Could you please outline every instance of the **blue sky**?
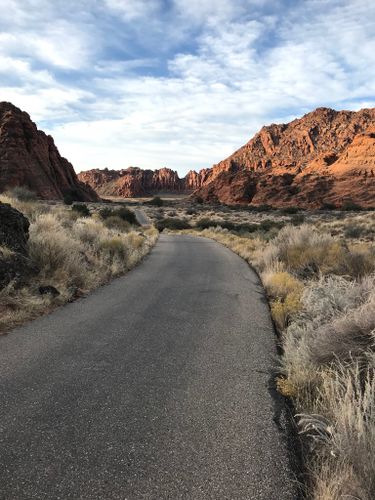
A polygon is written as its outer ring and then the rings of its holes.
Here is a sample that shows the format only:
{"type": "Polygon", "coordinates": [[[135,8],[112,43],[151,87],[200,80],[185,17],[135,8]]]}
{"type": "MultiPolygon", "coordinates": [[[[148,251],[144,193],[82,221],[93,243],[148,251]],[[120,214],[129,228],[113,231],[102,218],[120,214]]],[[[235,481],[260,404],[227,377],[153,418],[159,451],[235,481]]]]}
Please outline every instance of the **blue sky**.
{"type": "Polygon", "coordinates": [[[0,0],[0,99],[10,101],[29,113],[38,126],[53,135],[61,153],[69,159],[78,171],[94,168],[124,168],[131,165],[147,168],[170,167],[183,174],[190,170],[208,167],[226,157],[243,144],[264,124],[288,121],[320,106],[354,110],[375,105],[375,1],[365,0],[0,0]]]}

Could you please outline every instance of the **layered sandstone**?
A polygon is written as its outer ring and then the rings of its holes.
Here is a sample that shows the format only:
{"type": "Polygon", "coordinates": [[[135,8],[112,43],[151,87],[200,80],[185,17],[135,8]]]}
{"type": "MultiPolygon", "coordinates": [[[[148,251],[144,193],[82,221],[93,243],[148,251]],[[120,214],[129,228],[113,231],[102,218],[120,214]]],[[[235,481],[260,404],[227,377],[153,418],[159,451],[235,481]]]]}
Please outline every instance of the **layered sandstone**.
{"type": "Polygon", "coordinates": [[[52,137],[37,129],[36,125],[32,122],[28,114],[8,102],[0,102],[0,192],[19,186],[23,186],[35,192],[42,199],[61,199],[67,194],[74,199],[82,201],[95,201],[99,199],[93,189],[79,181],[73,167],[65,158],[61,157],[52,137]]]}
{"type": "Polygon", "coordinates": [[[367,206],[375,206],[375,185],[374,181],[375,159],[375,109],[365,109],[357,112],[343,111],[339,112],[326,108],[319,109],[287,124],[265,126],[245,145],[228,158],[213,167],[206,175],[206,179],[194,195],[204,201],[231,204],[267,204],[278,206],[299,205],[305,207],[317,207],[325,203],[333,203],[339,206],[349,200],[367,206]]]}
{"type": "Polygon", "coordinates": [[[99,193],[104,196],[137,197],[150,195],[160,193],[191,193],[202,185],[206,177],[207,170],[203,170],[199,172],[191,171],[183,178],[179,177],[177,172],[168,168],[163,168],[155,170],[145,170],[134,167],[120,170],[96,169],[83,172],[78,175],[79,179],[89,185],[99,193]]]}

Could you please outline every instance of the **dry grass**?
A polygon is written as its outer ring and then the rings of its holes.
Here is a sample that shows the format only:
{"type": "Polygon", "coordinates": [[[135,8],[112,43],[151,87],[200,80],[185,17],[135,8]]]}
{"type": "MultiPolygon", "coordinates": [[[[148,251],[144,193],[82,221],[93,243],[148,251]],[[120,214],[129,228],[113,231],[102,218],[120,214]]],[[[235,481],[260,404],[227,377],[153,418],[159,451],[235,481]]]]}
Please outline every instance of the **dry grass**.
{"type": "MultiPolygon", "coordinates": [[[[22,288],[15,288],[12,284],[0,291],[0,333],[12,327],[90,291],[111,279],[122,274],[133,267],[146,255],[157,240],[158,232],[152,227],[145,229],[134,228],[126,223],[108,224],[97,216],[82,218],[70,209],[60,205],[52,206],[32,201],[28,202],[15,200],[2,196],[0,201],[7,202],[28,215],[31,223],[29,231],[30,235],[28,245],[31,262],[40,270],[31,283],[22,288]],[[39,285],[47,285],[55,287],[60,293],[56,298],[49,295],[40,296],[39,285]]],[[[1,247],[0,252],[5,257],[11,252],[8,248],[1,247]]]]}

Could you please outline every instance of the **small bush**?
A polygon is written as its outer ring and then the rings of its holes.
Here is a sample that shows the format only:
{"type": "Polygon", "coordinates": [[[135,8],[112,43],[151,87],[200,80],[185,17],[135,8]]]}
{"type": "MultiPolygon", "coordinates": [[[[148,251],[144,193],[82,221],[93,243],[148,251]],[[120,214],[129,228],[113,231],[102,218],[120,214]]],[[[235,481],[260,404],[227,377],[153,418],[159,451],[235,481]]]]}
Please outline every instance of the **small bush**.
{"type": "Polygon", "coordinates": [[[359,225],[349,224],[349,225],[345,227],[344,232],[345,237],[352,238],[357,238],[361,237],[364,233],[365,232],[364,228],[359,225]]]}
{"type": "Polygon", "coordinates": [[[63,201],[65,205],[71,206],[73,204],[74,200],[72,196],[73,195],[67,194],[65,195],[64,196],[63,201]]]}
{"type": "Polygon", "coordinates": [[[175,230],[182,230],[191,228],[190,224],[185,220],[184,219],[172,218],[166,218],[157,222],[156,226],[157,228],[160,232],[164,230],[164,229],[175,230]]]}
{"type": "Polygon", "coordinates": [[[272,210],[273,209],[272,206],[271,206],[267,204],[262,204],[260,205],[255,207],[257,211],[262,212],[268,212],[272,210]]]}
{"type": "Polygon", "coordinates": [[[160,207],[164,205],[164,201],[158,196],[156,196],[147,202],[150,205],[160,207]]]}
{"type": "Polygon", "coordinates": [[[319,209],[320,210],[336,210],[337,208],[335,204],[327,202],[324,202],[319,209]]]}
{"type": "Polygon", "coordinates": [[[105,227],[109,229],[117,230],[123,232],[128,232],[130,229],[131,225],[125,220],[117,216],[111,216],[106,218],[103,222],[105,227]]]}
{"type": "Polygon", "coordinates": [[[303,214],[296,214],[291,217],[290,221],[292,225],[297,226],[302,224],[305,222],[305,218],[303,214]]]}
{"type": "Polygon", "coordinates": [[[18,186],[11,189],[8,193],[8,195],[12,198],[14,198],[19,201],[26,202],[32,202],[37,200],[37,196],[36,193],[24,186],[18,186]]]}
{"type": "Polygon", "coordinates": [[[207,229],[211,227],[216,227],[218,224],[217,220],[216,222],[211,219],[207,218],[201,218],[195,224],[198,229],[202,230],[207,229]]]}
{"type": "Polygon", "coordinates": [[[355,203],[351,201],[348,201],[344,202],[341,208],[341,210],[346,211],[362,211],[363,209],[360,205],[355,203]]]}
{"type": "Polygon", "coordinates": [[[99,212],[100,217],[105,220],[106,219],[114,217],[121,219],[132,225],[139,225],[134,212],[133,211],[126,208],[127,207],[122,207],[117,209],[113,209],[105,207],[105,208],[101,209],[99,212]]]}
{"type": "Polygon", "coordinates": [[[281,213],[288,215],[290,215],[297,214],[300,210],[299,208],[294,206],[289,206],[291,207],[286,207],[282,209],[281,208],[281,213]]]}
{"type": "Polygon", "coordinates": [[[76,203],[72,205],[72,211],[76,212],[80,217],[90,217],[91,215],[89,208],[84,204],[78,204],[76,203]]]}
{"type": "Polygon", "coordinates": [[[102,241],[100,247],[100,251],[109,257],[110,261],[111,260],[117,257],[121,260],[125,260],[127,254],[127,250],[121,238],[117,237],[112,238],[107,240],[102,241]]]}

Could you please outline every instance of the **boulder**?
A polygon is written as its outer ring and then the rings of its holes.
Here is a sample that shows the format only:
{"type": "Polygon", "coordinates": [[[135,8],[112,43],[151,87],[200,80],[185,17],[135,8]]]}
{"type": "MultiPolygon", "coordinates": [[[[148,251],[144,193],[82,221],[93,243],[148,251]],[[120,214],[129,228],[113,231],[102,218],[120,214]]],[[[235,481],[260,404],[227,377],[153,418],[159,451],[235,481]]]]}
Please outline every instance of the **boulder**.
{"type": "Polygon", "coordinates": [[[0,203],[0,290],[13,281],[18,285],[23,284],[29,277],[37,271],[37,270],[30,260],[28,256],[27,242],[29,237],[28,228],[29,230],[29,221],[23,214],[9,205],[0,203]]]}

